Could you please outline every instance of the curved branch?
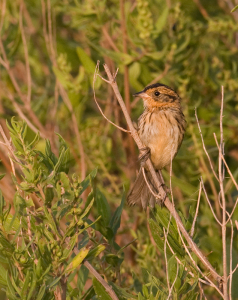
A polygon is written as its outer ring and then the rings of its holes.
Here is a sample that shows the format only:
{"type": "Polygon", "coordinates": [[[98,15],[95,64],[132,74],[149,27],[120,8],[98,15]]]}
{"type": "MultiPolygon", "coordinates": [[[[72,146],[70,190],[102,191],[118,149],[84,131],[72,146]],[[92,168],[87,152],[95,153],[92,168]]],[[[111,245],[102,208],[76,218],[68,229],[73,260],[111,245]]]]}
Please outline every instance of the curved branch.
{"type": "MultiPolygon", "coordinates": [[[[167,195],[161,184],[161,183],[156,175],[154,168],[150,159],[148,159],[146,163],[148,168],[155,183],[157,189],[164,199],[165,199],[164,204],[170,212],[175,219],[177,224],[188,243],[191,249],[196,255],[207,269],[211,272],[212,277],[220,282],[224,281],[220,275],[219,275],[198,247],[191,238],[184,226],[178,214],[173,205],[167,196],[167,195]]],[[[144,146],[140,139],[136,129],[134,127],[131,119],[128,113],[124,102],[118,88],[117,84],[110,71],[107,65],[104,63],[104,68],[108,77],[110,86],[111,85],[123,112],[132,136],[136,143],[139,149],[143,148],[144,146]]]]}

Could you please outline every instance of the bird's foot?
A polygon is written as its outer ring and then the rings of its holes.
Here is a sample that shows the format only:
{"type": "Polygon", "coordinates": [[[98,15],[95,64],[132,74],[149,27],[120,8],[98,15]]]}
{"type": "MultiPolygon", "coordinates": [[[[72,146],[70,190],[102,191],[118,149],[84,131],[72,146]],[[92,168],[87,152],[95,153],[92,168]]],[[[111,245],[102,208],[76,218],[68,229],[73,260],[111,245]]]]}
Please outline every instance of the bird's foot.
{"type": "Polygon", "coordinates": [[[166,194],[167,196],[167,194],[171,194],[171,192],[170,188],[163,183],[162,182],[162,186],[166,194]]]}
{"type": "Polygon", "coordinates": [[[144,167],[146,163],[146,161],[150,158],[151,154],[150,149],[149,147],[144,147],[140,149],[139,149],[141,153],[141,155],[140,155],[138,160],[140,161],[142,167],[144,167]]]}

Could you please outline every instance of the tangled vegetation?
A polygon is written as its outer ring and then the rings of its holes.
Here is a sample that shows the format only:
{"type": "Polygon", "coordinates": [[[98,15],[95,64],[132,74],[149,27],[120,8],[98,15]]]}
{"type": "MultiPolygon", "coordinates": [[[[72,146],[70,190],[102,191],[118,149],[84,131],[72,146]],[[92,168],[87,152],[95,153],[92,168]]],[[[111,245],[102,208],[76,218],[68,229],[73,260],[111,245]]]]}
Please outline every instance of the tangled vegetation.
{"type": "MultiPolygon", "coordinates": [[[[238,59],[238,10],[231,11],[235,5],[232,1],[172,0],[72,0],[10,1],[2,0],[0,26],[0,123],[1,127],[0,158],[1,179],[0,184],[0,299],[140,299],[237,299],[238,293],[237,248],[238,209],[235,205],[237,197],[238,155],[238,83],[237,79],[238,59]],[[128,207],[125,200],[127,191],[136,174],[138,150],[131,136],[117,129],[102,117],[94,100],[94,91],[104,115],[122,128],[128,127],[111,86],[97,78],[93,91],[94,72],[98,60],[105,62],[114,74],[119,67],[116,79],[130,116],[135,122],[143,110],[143,103],[131,96],[149,84],[159,81],[174,88],[180,96],[187,122],[186,136],[172,167],[162,171],[167,185],[171,185],[175,206],[186,229],[220,276],[224,274],[224,243],[221,223],[223,214],[222,194],[226,202],[226,235],[228,286],[228,298],[223,295],[216,283],[182,238],[175,222],[165,207],[158,207],[153,211],[143,212],[140,207],[128,207]],[[214,132],[217,139],[224,137],[224,155],[227,166],[222,164],[223,152],[216,143],[214,132]],[[224,87],[223,118],[220,118],[222,87],[224,87]],[[197,124],[194,108],[201,128],[197,124]]],[[[104,68],[100,66],[100,74],[104,75],[104,68]]]]}

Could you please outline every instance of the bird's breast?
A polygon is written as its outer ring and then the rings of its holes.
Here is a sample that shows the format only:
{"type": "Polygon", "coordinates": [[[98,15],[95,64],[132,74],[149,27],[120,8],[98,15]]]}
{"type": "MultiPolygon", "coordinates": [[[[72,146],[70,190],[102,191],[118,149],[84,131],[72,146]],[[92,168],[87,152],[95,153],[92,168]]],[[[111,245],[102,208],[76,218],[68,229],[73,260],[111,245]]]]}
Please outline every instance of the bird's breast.
{"type": "Polygon", "coordinates": [[[179,148],[183,138],[184,132],[184,126],[180,126],[185,121],[183,120],[179,120],[180,114],[176,115],[176,113],[168,111],[145,111],[141,116],[139,120],[139,129],[138,133],[142,141],[146,146],[150,148],[151,152],[151,158],[152,162],[156,169],[161,169],[170,163],[176,154],[179,148]],[[181,121],[180,125],[178,124],[181,121]]]}

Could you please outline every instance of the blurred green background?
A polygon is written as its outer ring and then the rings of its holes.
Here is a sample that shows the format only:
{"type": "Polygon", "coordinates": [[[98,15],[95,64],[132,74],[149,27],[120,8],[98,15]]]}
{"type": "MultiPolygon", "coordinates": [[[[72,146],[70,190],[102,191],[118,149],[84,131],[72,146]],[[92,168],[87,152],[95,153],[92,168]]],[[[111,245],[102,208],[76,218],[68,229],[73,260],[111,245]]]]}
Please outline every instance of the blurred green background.
{"type": "MultiPolygon", "coordinates": [[[[142,100],[135,100],[131,95],[141,90],[147,85],[156,82],[167,84],[176,90],[182,99],[182,103],[187,122],[187,130],[183,144],[173,164],[172,188],[176,206],[186,218],[190,207],[195,207],[198,194],[200,176],[202,176],[216,214],[220,217],[221,213],[218,201],[218,184],[214,179],[202,146],[194,114],[196,106],[206,146],[216,170],[218,153],[213,136],[214,131],[219,137],[219,119],[221,99],[221,86],[224,86],[224,134],[226,159],[236,179],[238,175],[238,82],[237,78],[238,58],[238,10],[231,12],[237,1],[209,0],[186,0],[180,1],[166,0],[89,0],[85,1],[75,0],[8,1],[1,0],[0,78],[0,124],[6,129],[5,121],[14,116],[18,119],[25,119],[33,132],[28,134],[30,140],[34,132],[40,131],[42,139],[39,148],[44,149],[45,143],[44,138],[50,139],[53,149],[57,155],[57,137],[54,133],[60,133],[69,145],[71,153],[71,172],[79,174],[82,178],[98,166],[97,183],[114,209],[120,202],[123,186],[128,189],[136,174],[138,150],[130,136],[114,127],[103,118],[94,102],[93,93],[93,76],[97,60],[101,62],[100,69],[101,75],[105,76],[102,64],[107,63],[111,71],[115,72],[118,67],[117,83],[133,120],[136,121],[143,110],[142,100]]],[[[133,238],[138,237],[133,247],[125,249],[125,260],[122,266],[123,279],[126,285],[135,281],[146,282],[143,267],[159,278],[165,276],[163,257],[158,262],[158,254],[148,234],[146,215],[139,207],[124,207],[121,226],[116,242],[122,246],[130,242],[133,238]]],[[[217,270],[221,270],[221,246],[220,229],[214,222],[209,208],[203,196],[198,218],[197,241],[203,246],[210,261],[216,266],[217,270]]],[[[108,84],[97,78],[95,89],[97,99],[105,115],[111,120],[126,129],[126,123],[114,94],[108,84]]],[[[11,180],[11,168],[5,148],[0,144],[1,173],[8,173],[0,182],[0,186],[7,201],[12,203],[15,190],[11,180]]],[[[228,177],[225,186],[228,209],[232,209],[237,193],[228,177]]],[[[169,169],[162,171],[169,186],[169,169]]],[[[234,252],[237,256],[237,235],[234,244],[234,252]]],[[[238,209],[235,210],[234,219],[238,219],[238,209]]]]}

